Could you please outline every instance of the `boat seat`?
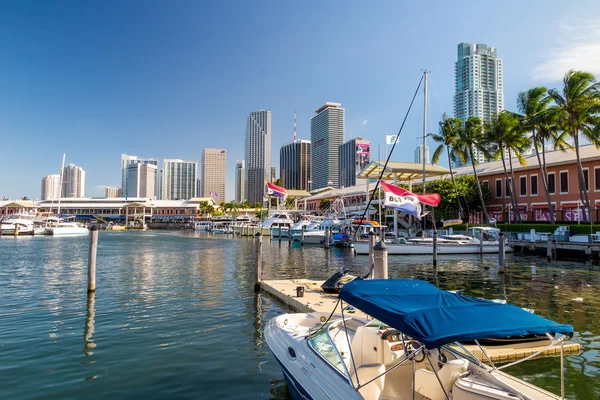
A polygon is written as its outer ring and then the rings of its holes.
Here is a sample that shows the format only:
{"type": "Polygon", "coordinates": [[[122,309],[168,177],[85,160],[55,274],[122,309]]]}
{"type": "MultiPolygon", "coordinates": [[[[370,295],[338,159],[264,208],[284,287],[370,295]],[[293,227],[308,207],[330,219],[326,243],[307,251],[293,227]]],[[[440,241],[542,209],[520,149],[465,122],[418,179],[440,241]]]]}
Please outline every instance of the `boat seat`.
{"type": "MultiPolygon", "coordinates": [[[[380,360],[377,350],[379,341],[381,340],[376,330],[375,329],[363,326],[359,326],[356,331],[351,344],[351,349],[355,364],[357,368],[363,364],[381,363],[384,360],[380,360]]],[[[351,364],[350,369],[354,368],[351,364]]]]}
{"type": "Polygon", "coordinates": [[[446,362],[438,372],[439,382],[434,372],[424,369],[417,370],[415,374],[415,391],[421,395],[426,397],[431,400],[447,400],[444,391],[449,395],[454,384],[461,374],[467,371],[469,362],[466,360],[457,360],[459,359],[446,362]],[[444,390],[442,388],[439,381],[442,382],[444,390]]]}
{"type": "Polygon", "coordinates": [[[365,400],[378,400],[383,390],[385,379],[385,375],[381,376],[372,382],[365,384],[368,382],[377,377],[385,372],[385,366],[380,363],[375,363],[373,364],[364,364],[358,367],[355,372],[352,373],[352,380],[355,386],[358,384],[356,377],[358,373],[358,380],[361,385],[366,385],[357,390],[365,400]]]}

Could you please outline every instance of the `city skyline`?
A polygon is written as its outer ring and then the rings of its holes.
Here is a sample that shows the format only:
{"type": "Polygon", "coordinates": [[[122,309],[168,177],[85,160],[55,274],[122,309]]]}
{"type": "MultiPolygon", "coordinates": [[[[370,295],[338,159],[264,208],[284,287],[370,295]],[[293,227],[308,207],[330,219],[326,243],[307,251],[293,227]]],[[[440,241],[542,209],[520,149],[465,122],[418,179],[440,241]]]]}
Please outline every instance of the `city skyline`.
{"type": "MultiPolygon", "coordinates": [[[[37,4],[35,10],[24,3],[8,3],[3,11],[6,18],[0,29],[6,39],[5,58],[2,65],[4,92],[15,94],[3,99],[2,139],[21,137],[42,145],[16,147],[3,155],[6,165],[15,165],[24,159],[34,160],[27,169],[1,174],[0,195],[12,198],[39,197],[41,176],[60,171],[60,154],[67,153],[68,161],[85,168],[88,196],[103,196],[105,187],[120,185],[118,163],[119,153],[147,155],[162,158],[199,159],[204,142],[211,141],[210,147],[227,149],[227,191],[233,199],[235,159],[244,159],[244,127],[249,111],[268,108],[273,111],[272,165],[279,165],[278,149],[293,138],[293,109],[297,110],[297,136],[307,138],[314,106],[332,98],[346,107],[346,139],[359,136],[371,141],[373,155],[384,146],[384,135],[397,132],[423,68],[430,70],[430,108],[428,126],[436,126],[442,113],[453,114],[454,70],[457,43],[486,43],[498,48],[504,63],[504,108],[516,112],[516,94],[537,85],[559,88],[563,74],[570,68],[587,70],[600,77],[600,64],[595,47],[600,40],[594,33],[600,24],[588,18],[600,11],[598,2],[581,1],[578,8],[553,0],[542,8],[535,4],[511,2],[501,8],[469,2],[458,8],[439,1],[426,18],[416,5],[383,1],[378,8],[365,3],[342,8],[335,3],[324,4],[317,14],[310,4],[241,4],[233,10],[221,4],[183,3],[168,7],[159,3],[127,2],[115,13],[113,3],[86,4],[61,10],[50,3],[37,4]],[[215,39],[203,30],[216,28],[217,20],[225,33],[215,39]],[[341,37],[335,46],[316,46],[325,37],[341,37]],[[447,30],[442,22],[451,19],[470,21],[447,30]],[[556,24],[556,36],[542,33],[549,22],[556,24]],[[360,31],[347,21],[362,21],[360,31]],[[260,54],[266,62],[248,62],[260,54]],[[518,15],[510,12],[511,5],[520,7],[518,15]],[[518,29],[507,31],[507,24],[518,29]]],[[[391,160],[412,160],[413,143],[422,129],[422,114],[413,109],[391,160]]]]}

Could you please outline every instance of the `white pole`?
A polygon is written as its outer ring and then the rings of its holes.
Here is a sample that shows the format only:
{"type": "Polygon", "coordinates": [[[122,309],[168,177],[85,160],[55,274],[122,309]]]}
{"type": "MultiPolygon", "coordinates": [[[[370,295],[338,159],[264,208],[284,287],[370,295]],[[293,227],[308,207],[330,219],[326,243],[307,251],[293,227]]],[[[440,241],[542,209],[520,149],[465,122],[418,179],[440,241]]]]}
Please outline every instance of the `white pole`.
{"type": "MultiPolygon", "coordinates": [[[[398,236],[398,211],[395,209],[394,209],[393,213],[394,221],[393,219],[394,227],[394,232],[397,239],[398,236]]],[[[397,174],[394,174],[394,186],[397,186],[397,174]]]]}
{"type": "Polygon", "coordinates": [[[96,258],[97,254],[98,234],[98,228],[95,224],[90,231],[90,238],[88,260],[88,292],[95,292],[96,288],[96,258]]]}

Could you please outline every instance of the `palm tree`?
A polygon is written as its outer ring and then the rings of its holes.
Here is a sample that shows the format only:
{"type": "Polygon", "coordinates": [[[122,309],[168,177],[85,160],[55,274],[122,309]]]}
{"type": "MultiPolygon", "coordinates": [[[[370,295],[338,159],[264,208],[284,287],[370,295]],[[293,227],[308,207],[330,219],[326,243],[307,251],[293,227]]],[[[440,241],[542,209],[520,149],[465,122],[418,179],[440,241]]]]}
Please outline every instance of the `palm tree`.
{"type": "Polygon", "coordinates": [[[552,109],[556,113],[559,124],[563,124],[573,139],[577,159],[580,200],[589,212],[590,222],[592,222],[592,212],[582,168],[579,149],[579,135],[582,135],[598,148],[600,148],[600,137],[597,127],[600,121],[598,114],[600,110],[600,83],[597,82],[592,74],[587,72],[570,70],[564,75],[562,93],[555,89],[548,91],[549,95],[556,104],[552,109]]]}
{"type": "Polygon", "coordinates": [[[518,206],[516,187],[512,162],[512,154],[515,154],[521,165],[527,164],[522,154],[529,148],[530,140],[517,127],[517,118],[515,114],[508,112],[502,112],[492,116],[491,121],[484,124],[485,139],[488,151],[493,159],[501,159],[505,175],[506,183],[510,182],[510,186],[506,186],[510,193],[511,200],[513,211],[513,222],[521,222],[521,217],[518,206]],[[504,157],[506,151],[508,153],[509,165],[509,169],[507,169],[505,157],[504,157]],[[509,180],[509,170],[511,176],[509,180]]]}
{"type": "Polygon", "coordinates": [[[464,128],[460,130],[456,144],[456,153],[464,163],[470,162],[473,169],[475,180],[477,184],[478,194],[487,223],[490,219],[486,209],[480,182],[479,181],[477,171],[475,166],[479,163],[474,156],[474,148],[482,152],[486,155],[489,155],[484,145],[485,142],[483,132],[481,120],[477,117],[469,117],[464,124],[464,128]]]}
{"type": "Polygon", "coordinates": [[[540,171],[541,178],[550,214],[551,222],[553,225],[555,222],[555,216],[548,188],[548,179],[546,170],[539,153],[539,145],[540,141],[537,135],[540,123],[546,115],[547,107],[551,99],[546,96],[547,89],[544,87],[534,87],[525,92],[519,92],[517,100],[517,105],[521,115],[518,115],[519,124],[519,128],[523,134],[531,132],[532,140],[536,154],[540,171]]]}
{"type": "Polygon", "coordinates": [[[432,164],[438,164],[441,154],[445,148],[448,159],[450,174],[455,192],[458,208],[458,215],[461,220],[463,215],[460,199],[456,187],[455,178],[452,169],[452,164],[458,160],[456,149],[457,147],[457,142],[462,125],[462,121],[458,118],[451,118],[446,115],[447,114],[443,112],[442,119],[439,123],[439,134],[431,134],[434,141],[440,143],[434,152],[432,158],[432,164]]]}

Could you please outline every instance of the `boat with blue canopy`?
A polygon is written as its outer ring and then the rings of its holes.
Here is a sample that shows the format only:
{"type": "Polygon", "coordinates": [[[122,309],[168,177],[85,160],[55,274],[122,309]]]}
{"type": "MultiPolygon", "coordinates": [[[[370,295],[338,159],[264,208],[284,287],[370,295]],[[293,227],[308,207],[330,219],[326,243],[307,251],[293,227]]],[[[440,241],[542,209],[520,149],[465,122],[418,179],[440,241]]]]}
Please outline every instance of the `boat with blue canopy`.
{"type": "MultiPolygon", "coordinates": [[[[557,395],[505,373],[503,369],[534,357],[547,348],[515,362],[498,366],[488,358],[485,364],[463,347],[462,342],[474,342],[479,345],[480,340],[515,336],[544,335],[549,339],[549,346],[561,345],[561,367],[563,363],[562,343],[573,334],[572,326],[552,321],[514,306],[444,291],[424,281],[404,279],[388,280],[366,280],[356,279],[344,285],[339,294],[338,306],[330,315],[319,313],[281,315],[270,321],[265,329],[265,338],[272,352],[282,367],[292,397],[303,399],[428,399],[432,400],[511,399],[564,399],[564,376],[561,368],[561,395],[557,395]],[[353,307],[370,316],[364,319],[350,314],[353,307]]],[[[478,346],[486,357],[485,348],[478,346]]]]}

